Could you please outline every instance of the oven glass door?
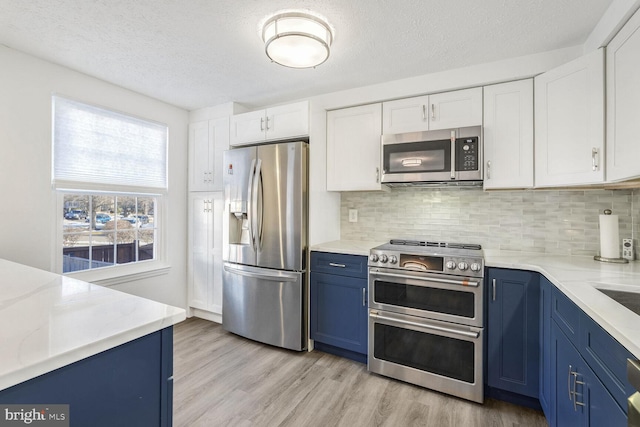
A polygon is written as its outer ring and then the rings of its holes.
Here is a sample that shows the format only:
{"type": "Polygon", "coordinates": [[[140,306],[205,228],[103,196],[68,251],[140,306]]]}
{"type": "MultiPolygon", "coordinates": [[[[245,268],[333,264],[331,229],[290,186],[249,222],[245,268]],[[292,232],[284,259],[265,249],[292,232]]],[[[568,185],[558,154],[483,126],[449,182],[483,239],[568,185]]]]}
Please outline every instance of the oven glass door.
{"type": "Polygon", "coordinates": [[[368,365],[370,371],[469,399],[481,402],[483,397],[483,377],[482,358],[483,344],[482,329],[434,321],[382,311],[371,310],[369,320],[369,348],[368,365]]]}
{"type": "Polygon", "coordinates": [[[383,145],[383,168],[386,174],[406,174],[432,172],[451,172],[451,140],[437,140],[435,141],[428,141],[383,145]]]}
{"type": "Polygon", "coordinates": [[[370,307],[389,311],[468,325],[483,327],[482,300],[483,278],[465,279],[442,275],[428,275],[408,272],[397,273],[392,270],[379,268],[374,268],[369,271],[370,307]]]}

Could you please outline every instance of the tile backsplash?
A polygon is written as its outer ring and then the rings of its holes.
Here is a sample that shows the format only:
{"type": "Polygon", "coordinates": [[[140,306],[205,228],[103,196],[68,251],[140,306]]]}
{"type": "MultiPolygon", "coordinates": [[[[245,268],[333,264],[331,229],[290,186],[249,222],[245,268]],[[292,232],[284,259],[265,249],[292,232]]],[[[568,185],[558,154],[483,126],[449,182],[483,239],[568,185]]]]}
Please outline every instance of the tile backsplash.
{"type": "Polygon", "coordinates": [[[640,228],[640,190],[531,190],[486,192],[479,188],[447,187],[443,188],[395,188],[388,192],[344,192],[341,196],[341,239],[383,241],[393,238],[406,238],[473,243],[481,243],[485,249],[499,249],[570,255],[596,255],[599,251],[599,214],[610,208],[619,218],[620,238],[633,237],[637,259],[640,228]],[[358,209],[358,222],[348,222],[348,209],[358,209]]]}

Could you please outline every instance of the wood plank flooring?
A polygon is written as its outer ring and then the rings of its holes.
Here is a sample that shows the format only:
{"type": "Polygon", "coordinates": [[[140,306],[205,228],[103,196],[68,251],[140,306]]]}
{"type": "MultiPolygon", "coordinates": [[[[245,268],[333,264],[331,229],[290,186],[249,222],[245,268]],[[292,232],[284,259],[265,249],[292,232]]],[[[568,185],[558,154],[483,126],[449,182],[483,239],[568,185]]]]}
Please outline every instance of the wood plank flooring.
{"type": "Polygon", "coordinates": [[[481,405],[384,377],[368,373],[365,365],[317,351],[298,353],[257,343],[226,332],[219,324],[192,317],[174,327],[174,426],[324,426],[368,426],[438,426],[547,426],[544,416],[540,412],[490,399],[481,405]]]}

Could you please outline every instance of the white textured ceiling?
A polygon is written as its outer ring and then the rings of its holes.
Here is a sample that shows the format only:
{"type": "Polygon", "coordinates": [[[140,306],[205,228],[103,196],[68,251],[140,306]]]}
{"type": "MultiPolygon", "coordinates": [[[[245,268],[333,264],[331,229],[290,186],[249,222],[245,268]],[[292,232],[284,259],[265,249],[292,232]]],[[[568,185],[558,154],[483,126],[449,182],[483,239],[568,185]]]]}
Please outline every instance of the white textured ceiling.
{"type": "Polygon", "coordinates": [[[0,43],[190,110],[234,101],[250,106],[262,106],[324,93],[582,44],[613,0],[226,0],[0,0],[0,43]],[[308,9],[325,16],[335,29],[335,38],[330,59],[316,69],[290,69],[268,62],[258,31],[258,24],[266,15],[288,8],[308,9]]]}

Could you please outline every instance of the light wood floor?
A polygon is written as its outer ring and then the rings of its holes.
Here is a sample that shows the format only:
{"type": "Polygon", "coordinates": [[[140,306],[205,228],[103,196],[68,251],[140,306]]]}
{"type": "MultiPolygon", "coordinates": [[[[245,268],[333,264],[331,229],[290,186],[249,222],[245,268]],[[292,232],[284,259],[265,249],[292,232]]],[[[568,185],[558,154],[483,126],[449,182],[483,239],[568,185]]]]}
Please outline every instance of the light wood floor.
{"type": "Polygon", "coordinates": [[[316,351],[299,353],[260,344],[225,332],[220,325],[200,319],[192,318],[174,327],[174,425],[178,427],[187,426],[352,426],[437,426],[548,426],[542,413],[491,399],[481,405],[366,372],[366,365],[316,351]]]}

